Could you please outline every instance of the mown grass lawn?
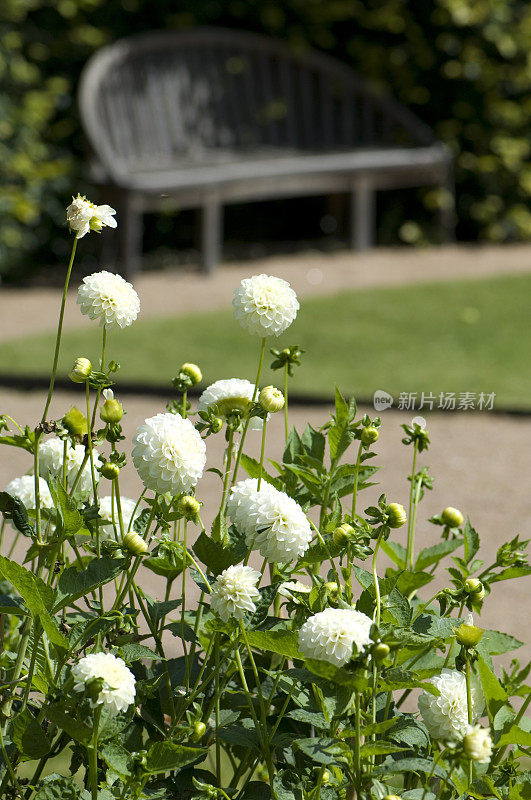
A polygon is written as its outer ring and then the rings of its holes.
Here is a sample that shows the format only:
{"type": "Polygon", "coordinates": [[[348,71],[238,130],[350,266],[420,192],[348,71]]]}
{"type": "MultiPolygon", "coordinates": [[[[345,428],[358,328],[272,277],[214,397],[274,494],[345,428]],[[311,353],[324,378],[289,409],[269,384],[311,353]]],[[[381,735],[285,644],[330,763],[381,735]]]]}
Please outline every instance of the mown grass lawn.
{"type": "MultiPolygon", "coordinates": [[[[335,381],[345,394],[371,398],[375,390],[383,389],[397,397],[400,392],[473,392],[496,393],[496,407],[531,409],[531,339],[529,333],[531,276],[515,276],[496,279],[453,282],[392,289],[366,290],[304,300],[297,320],[284,335],[268,343],[268,348],[297,344],[306,351],[290,387],[299,395],[331,396],[335,381]]],[[[194,361],[202,367],[205,384],[226,376],[254,378],[260,340],[241,329],[228,311],[174,318],[138,320],[130,329],[109,333],[108,356],[122,364],[118,380],[167,386],[183,361],[194,361]]],[[[54,335],[3,343],[0,353],[0,373],[45,375],[52,359],[54,335]]],[[[97,365],[101,332],[95,323],[93,331],[72,331],[64,336],[59,375],[65,376],[76,356],[87,356],[97,365]]],[[[281,374],[270,372],[268,357],[262,383],[281,383],[281,374]]]]}

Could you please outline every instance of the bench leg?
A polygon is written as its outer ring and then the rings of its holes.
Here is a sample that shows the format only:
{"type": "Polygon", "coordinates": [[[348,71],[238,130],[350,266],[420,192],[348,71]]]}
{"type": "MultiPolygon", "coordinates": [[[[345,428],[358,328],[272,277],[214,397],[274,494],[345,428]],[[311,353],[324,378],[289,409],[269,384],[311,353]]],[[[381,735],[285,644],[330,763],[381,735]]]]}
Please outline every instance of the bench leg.
{"type": "Polygon", "coordinates": [[[363,251],[371,248],[374,244],[375,220],[375,191],[369,179],[361,177],[354,182],[351,194],[351,220],[350,237],[351,249],[358,251],[363,251]]]}
{"type": "Polygon", "coordinates": [[[221,252],[222,230],[222,207],[218,200],[214,198],[208,198],[204,203],[202,207],[201,246],[201,265],[204,272],[208,275],[213,274],[220,260],[221,252]]]}
{"type": "Polygon", "coordinates": [[[121,274],[129,280],[133,279],[141,269],[142,261],[143,215],[132,193],[125,193],[119,206],[118,227],[120,234],[120,252],[118,268],[121,274]]]}

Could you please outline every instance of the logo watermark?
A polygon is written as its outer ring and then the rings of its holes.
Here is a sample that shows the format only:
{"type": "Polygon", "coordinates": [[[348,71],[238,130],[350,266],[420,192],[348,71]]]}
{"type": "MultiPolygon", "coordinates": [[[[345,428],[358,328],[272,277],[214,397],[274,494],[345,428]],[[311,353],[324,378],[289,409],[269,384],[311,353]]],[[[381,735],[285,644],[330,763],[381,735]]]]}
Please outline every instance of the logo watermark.
{"type": "Polygon", "coordinates": [[[380,412],[392,407],[406,411],[424,410],[465,411],[471,410],[478,411],[493,411],[496,394],[483,392],[442,392],[438,393],[428,392],[400,392],[396,402],[392,395],[384,390],[376,390],[373,396],[373,405],[375,410],[380,412]]]}

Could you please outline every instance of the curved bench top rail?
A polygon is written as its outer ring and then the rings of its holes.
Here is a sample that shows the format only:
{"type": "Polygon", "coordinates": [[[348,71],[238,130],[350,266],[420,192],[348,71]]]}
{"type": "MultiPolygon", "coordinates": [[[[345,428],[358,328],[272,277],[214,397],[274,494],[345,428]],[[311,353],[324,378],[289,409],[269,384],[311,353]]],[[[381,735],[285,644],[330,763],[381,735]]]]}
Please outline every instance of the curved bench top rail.
{"type": "Polygon", "coordinates": [[[325,55],[312,51],[299,52],[291,49],[287,43],[245,31],[216,28],[199,28],[185,31],[154,31],[119,40],[94,54],[83,69],[79,93],[81,118],[92,147],[114,181],[137,171],[159,171],[181,166],[217,164],[255,156],[259,158],[397,147],[430,147],[438,143],[431,129],[393,99],[374,91],[349,67],[325,55]]]}

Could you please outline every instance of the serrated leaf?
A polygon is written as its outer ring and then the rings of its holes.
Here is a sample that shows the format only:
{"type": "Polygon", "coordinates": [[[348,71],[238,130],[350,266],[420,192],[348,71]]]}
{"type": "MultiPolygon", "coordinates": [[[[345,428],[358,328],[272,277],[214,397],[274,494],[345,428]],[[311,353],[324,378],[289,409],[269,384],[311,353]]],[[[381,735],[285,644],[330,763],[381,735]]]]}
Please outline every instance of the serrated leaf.
{"type": "Polygon", "coordinates": [[[29,760],[42,758],[48,754],[50,750],[50,742],[44,730],[27,708],[14,718],[12,725],[12,739],[21,754],[25,760],[29,760]]]}
{"type": "Polygon", "coordinates": [[[35,528],[30,524],[26,507],[18,497],[11,495],[4,491],[0,493],[0,510],[7,519],[11,519],[16,528],[24,535],[31,538],[35,537],[35,528]]]}
{"type": "Polygon", "coordinates": [[[507,700],[507,694],[501,685],[498,679],[488,664],[482,656],[479,656],[477,661],[478,669],[487,705],[489,720],[493,725],[493,720],[499,710],[507,700]]]}
{"type": "Polygon", "coordinates": [[[70,605],[80,598],[84,597],[95,589],[108,583],[127,569],[130,559],[114,559],[106,557],[92,559],[84,570],[80,570],[75,566],[70,567],[62,573],[58,582],[58,596],[52,611],[56,612],[70,605]]]}
{"type": "Polygon", "coordinates": [[[296,708],[286,714],[287,717],[299,722],[305,723],[319,729],[325,729],[328,727],[324,716],[322,712],[312,711],[302,708],[296,708]]]}
{"type": "Polygon", "coordinates": [[[373,774],[380,775],[384,775],[405,772],[415,772],[429,774],[433,771],[434,776],[443,778],[446,777],[446,770],[437,763],[434,768],[434,763],[432,759],[418,758],[406,758],[395,760],[386,759],[383,764],[373,770],[373,774]]]}
{"type": "MultiPolygon", "coordinates": [[[[260,474],[260,463],[255,459],[243,453],[242,453],[240,462],[242,467],[250,478],[258,478],[260,474]]],[[[282,482],[278,479],[266,472],[262,467],[261,475],[263,481],[274,486],[274,487],[282,491],[282,482]]]]}
{"type": "Polygon", "coordinates": [[[514,725],[505,733],[504,733],[496,743],[496,747],[503,747],[512,744],[524,747],[531,747],[531,732],[524,730],[521,726],[514,725]]]}
{"type": "Polygon", "coordinates": [[[50,475],[48,479],[48,483],[51,494],[62,521],[63,532],[66,538],[70,538],[76,534],[84,525],[84,521],[83,517],[77,508],[77,501],[67,493],[61,483],[58,479],[50,475]]]}
{"type": "Polygon", "coordinates": [[[401,569],[405,569],[407,550],[398,543],[388,540],[384,540],[381,544],[381,548],[392,561],[401,569]]]}
{"type": "Polygon", "coordinates": [[[445,556],[454,551],[463,544],[463,539],[459,538],[449,540],[440,542],[437,544],[420,551],[415,564],[415,571],[423,571],[429,566],[440,561],[445,556]]]}
{"type": "Polygon", "coordinates": [[[254,630],[247,633],[247,638],[251,647],[253,647],[287,657],[291,659],[304,659],[298,648],[298,636],[296,632],[287,630],[261,631],[254,630]]]}
{"type": "Polygon", "coordinates": [[[90,741],[92,733],[92,728],[71,715],[66,713],[64,709],[58,704],[47,707],[45,711],[46,718],[57,725],[61,729],[65,731],[68,735],[76,741],[82,744],[86,744],[90,741]]]}
{"type": "Polygon", "coordinates": [[[150,648],[144,645],[133,643],[127,644],[120,647],[117,654],[127,663],[132,663],[135,661],[143,659],[150,659],[165,660],[165,658],[154,651],[150,648]]]}
{"type": "Polygon", "coordinates": [[[221,543],[211,538],[203,531],[194,544],[192,549],[195,554],[202,563],[216,576],[228,567],[239,562],[244,554],[239,547],[237,549],[222,545],[221,543]]]}
{"type": "Polygon", "coordinates": [[[521,641],[507,634],[493,630],[485,630],[477,648],[480,653],[490,655],[499,655],[517,649],[524,645],[521,641]]]}
{"type": "Polygon", "coordinates": [[[466,564],[469,564],[478,551],[480,543],[479,537],[477,533],[470,523],[468,517],[464,529],[464,559],[466,564]]]}
{"type": "Polygon", "coordinates": [[[327,738],[316,738],[297,739],[293,743],[293,747],[297,749],[317,764],[330,765],[342,763],[351,763],[352,759],[352,752],[346,743],[335,739],[327,738]]]}
{"type": "Polygon", "coordinates": [[[126,749],[116,742],[109,742],[101,748],[100,752],[102,757],[110,768],[121,776],[126,777],[130,776],[132,760],[131,755],[126,749]]]}
{"type": "Polygon", "coordinates": [[[78,800],[81,796],[81,791],[72,778],[65,777],[54,773],[41,780],[35,796],[35,800],[78,800]]]}
{"type": "Polygon", "coordinates": [[[407,748],[401,747],[390,743],[382,742],[369,742],[361,746],[360,751],[362,758],[375,755],[383,755],[407,751],[407,748]]]}
{"type": "Polygon", "coordinates": [[[195,748],[187,747],[168,741],[162,741],[154,743],[149,749],[147,756],[146,771],[153,774],[157,774],[169,771],[180,771],[185,767],[198,761],[203,759],[208,751],[204,748],[195,748]]]}

